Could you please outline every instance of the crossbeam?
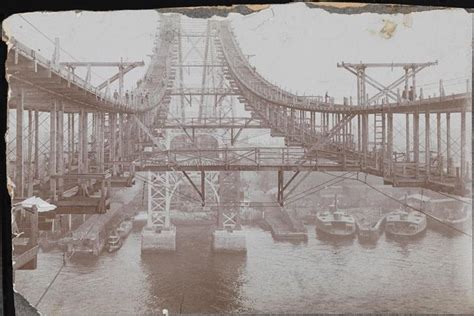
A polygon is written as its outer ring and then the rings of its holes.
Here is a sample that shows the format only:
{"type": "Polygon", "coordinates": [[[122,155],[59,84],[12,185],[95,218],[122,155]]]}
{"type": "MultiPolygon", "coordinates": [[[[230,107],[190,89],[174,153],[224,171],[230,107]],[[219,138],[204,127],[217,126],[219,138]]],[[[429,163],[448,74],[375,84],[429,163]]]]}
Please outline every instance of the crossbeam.
{"type": "Polygon", "coordinates": [[[96,67],[126,67],[133,66],[135,67],[140,66],[144,66],[144,61],[137,61],[133,62],[62,62],[58,63],[62,66],[71,67],[89,67],[87,66],[96,67]]]}
{"type": "Polygon", "coordinates": [[[201,198],[203,208],[205,205],[205,172],[203,171],[201,171],[201,191],[192,180],[188,174],[183,170],[182,172],[185,177],[195,190],[201,198]]]}
{"type": "Polygon", "coordinates": [[[284,193],[285,191],[288,187],[299,174],[300,172],[299,170],[294,173],[290,179],[285,185],[284,180],[284,174],[282,170],[278,170],[278,187],[277,200],[280,206],[283,206],[284,202],[284,193]]]}
{"type": "Polygon", "coordinates": [[[400,67],[404,68],[407,67],[425,67],[429,66],[436,65],[438,64],[438,60],[434,62],[416,63],[344,63],[346,62],[337,63],[337,68],[344,67],[348,67],[357,68],[361,67],[366,68],[384,68],[389,67],[393,68],[400,67]]]}

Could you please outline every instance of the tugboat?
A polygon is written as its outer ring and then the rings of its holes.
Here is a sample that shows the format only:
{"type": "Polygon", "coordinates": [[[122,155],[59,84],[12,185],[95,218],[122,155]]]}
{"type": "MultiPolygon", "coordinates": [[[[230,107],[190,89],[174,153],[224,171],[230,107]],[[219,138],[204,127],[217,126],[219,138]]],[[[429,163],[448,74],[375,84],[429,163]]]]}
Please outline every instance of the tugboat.
{"type": "Polygon", "coordinates": [[[127,237],[132,229],[133,223],[129,220],[127,219],[120,223],[120,224],[117,230],[118,233],[121,238],[123,239],[127,237]]]}
{"type": "Polygon", "coordinates": [[[111,234],[109,236],[107,240],[107,251],[110,253],[115,251],[121,248],[122,244],[122,240],[120,236],[117,232],[116,230],[113,230],[111,234]]]}
{"type": "Polygon", "coordinates": [[[342,238],[351,238],[355,236],[356,230],[356,223],[354,217],[350,215],[343,211],[339,211],[337,208],[337,196],[336,194],[334,205],[334,211],[321,211],[316,214],[316,231],[318,234],[325,235],[329,237],[342,238]]]}
{"type": "MultiPolygon", "coordinates": [[[[385,231],[387,236],[392,237],[414,237],[420,235],[426,231],[427,225],[426,215],[420,212],[416,211],[408,211],[406,205],[404,210],[395,211],[390,213],[386,216],[386,220],[385,231]]],[[[407,200],[406,196],[404,200],[407,200]]]]}

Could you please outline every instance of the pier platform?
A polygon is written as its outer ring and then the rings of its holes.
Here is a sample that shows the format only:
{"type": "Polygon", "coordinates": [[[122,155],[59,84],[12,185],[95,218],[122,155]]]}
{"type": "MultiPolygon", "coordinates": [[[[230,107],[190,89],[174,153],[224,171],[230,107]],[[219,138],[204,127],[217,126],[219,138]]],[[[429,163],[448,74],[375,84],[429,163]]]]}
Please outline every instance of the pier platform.
{"type": "Polygon", "coordinates": [[[176,252],[176,227],[172,225],[170,228],[160,230],[151,228],[144,226],[141,237],[141,249],[142,253],[153,253],[172,252],[176,252]]]}
{"type": "Polygon", "coordinates": [[[213,252],[230,253],[244,253],[247,251],[246,242],[246,236],[244,231],[238,230],[232,230],[234,231],[226,230],[217,230],[213,232],[213,252]]]}
{"type": "Polygon", "coordinates": [[[278,208],[274,207],[264,213],[264,221],[266,225],[269,229],[271,233],[274,240],[281,241],[307,241],[308,238],[306,229],[302,222],[292,216],[283,208],[278,208]]]}

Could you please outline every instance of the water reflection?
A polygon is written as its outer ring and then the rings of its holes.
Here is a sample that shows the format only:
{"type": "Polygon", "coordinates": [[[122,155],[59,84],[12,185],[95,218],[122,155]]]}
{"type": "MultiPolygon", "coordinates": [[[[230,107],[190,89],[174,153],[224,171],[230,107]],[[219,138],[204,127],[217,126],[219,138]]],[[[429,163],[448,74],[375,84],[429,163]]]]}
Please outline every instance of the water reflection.
{"type": "Polygon", "coordinates": [[[199,313],[212,312],[221,313],[230,312],[241,308],[241,297],[242,273],[246,260],[246,254],[214,254],[211,247],[213,226],[177,226],[177,253],[165,254],[142,254],[141,261],[146,274],[149,296],[146,302],[148,309],[154,311],[166,308],[172,313],[199,313]]]}
{"type": "MultiPolygon", "coordinates": [[[[211,251],[212,226],[177,226],[177,252],[170,254],[140,254],[141,237],[138,231],[133,232],[116,253],[104,253],[97,259],[74,257],[61,272],[39,307],[45,315],[104,315],[116,313],[126,315],[158,314],[165,307],[172,313],[354,313],[368,312],[472,313],[472,240],[463,236],[448,238],[437,232],[429,231],[423,238],[416,240],[391,240],[382,235],[375,246],[369,247],[352,240],[328,241],[317,238],[314,226],[308,226],[308,242],[296,244],[274,241],[270,233],[254,227],[244,227],[247,238],[247,255],[215,254],[211,251]]],[[[38,270],[18,271],[16,277],[17,289],[35,304],[54,276],[62,263],[62,253],[40,253],[38,270]]]]}

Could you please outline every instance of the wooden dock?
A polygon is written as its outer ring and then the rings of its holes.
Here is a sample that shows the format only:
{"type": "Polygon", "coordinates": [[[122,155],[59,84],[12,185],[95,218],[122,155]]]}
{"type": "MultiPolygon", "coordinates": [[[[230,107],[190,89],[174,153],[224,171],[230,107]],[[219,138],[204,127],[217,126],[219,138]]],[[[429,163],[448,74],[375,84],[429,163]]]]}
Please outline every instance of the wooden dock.
{"type": "Polygon", "coordinates": [[[270,230],[274,239],[280,241],[304,241],[308,240],[306,228],[304,227],[303,223],[292,216],[283,208],[274,207],[265,212],[264,219],[270,230]]]}

